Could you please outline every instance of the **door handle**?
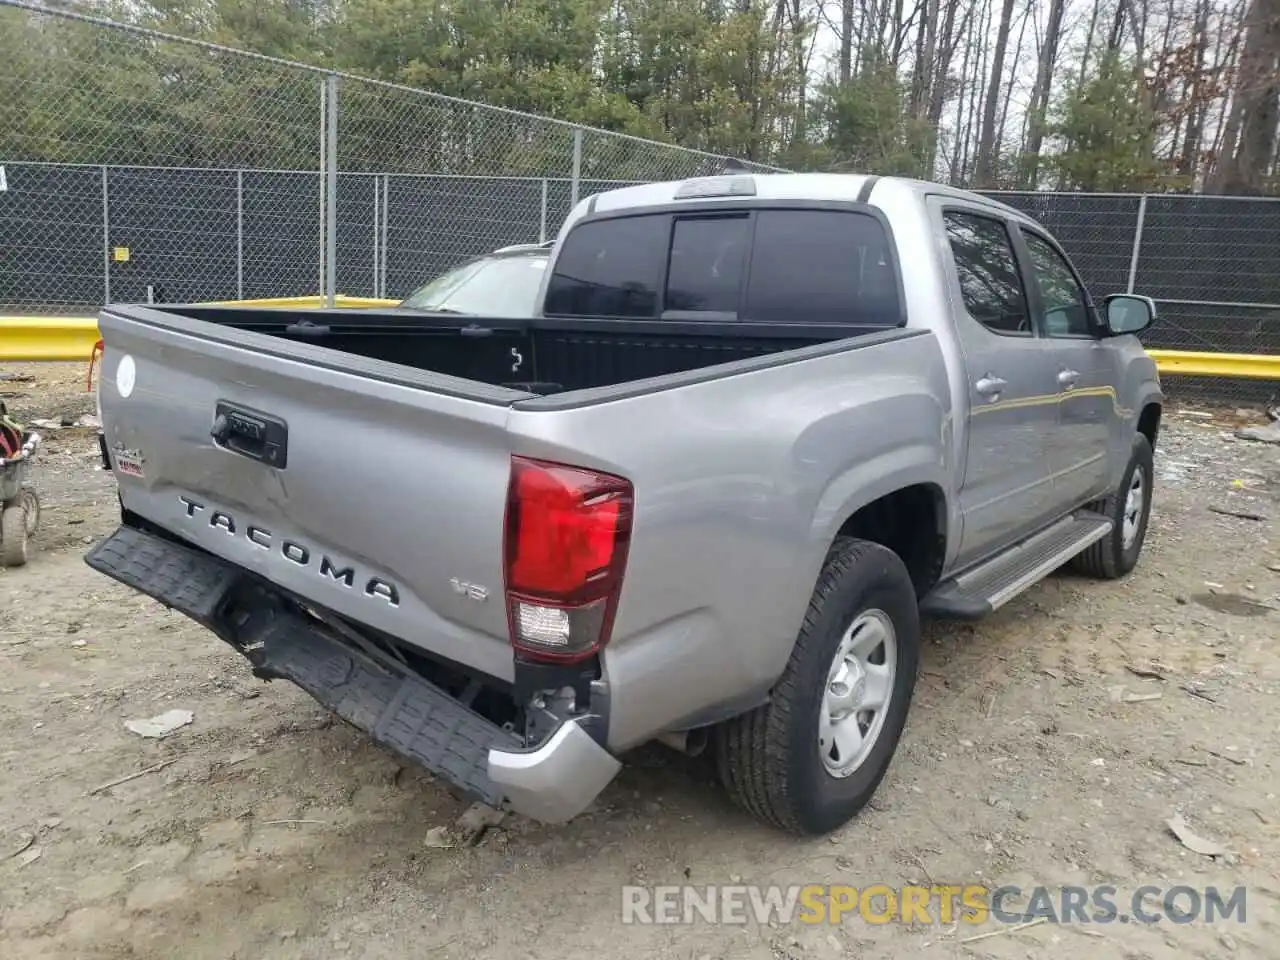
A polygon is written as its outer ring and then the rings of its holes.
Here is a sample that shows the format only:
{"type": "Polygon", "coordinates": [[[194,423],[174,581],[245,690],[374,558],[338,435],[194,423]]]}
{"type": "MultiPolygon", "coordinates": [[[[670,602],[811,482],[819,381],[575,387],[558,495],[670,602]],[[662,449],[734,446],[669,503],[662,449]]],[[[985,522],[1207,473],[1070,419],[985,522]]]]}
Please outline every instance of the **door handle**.
{"type": "Polygon", "coordinates": [[[1068,369],[1064,369],[1059,372],[1057,376],[1057,380],[1060,386],[1067,388],[1074,386],[1079,377],[1079,372],[1068,369]]]}
{"type": "Polygon", "coordinates": [[[1007,386],[1007,381],[998,377],[987,374],[976,382],[975,387],[978,393],[993,399],[997,397],[1007,386]]]}

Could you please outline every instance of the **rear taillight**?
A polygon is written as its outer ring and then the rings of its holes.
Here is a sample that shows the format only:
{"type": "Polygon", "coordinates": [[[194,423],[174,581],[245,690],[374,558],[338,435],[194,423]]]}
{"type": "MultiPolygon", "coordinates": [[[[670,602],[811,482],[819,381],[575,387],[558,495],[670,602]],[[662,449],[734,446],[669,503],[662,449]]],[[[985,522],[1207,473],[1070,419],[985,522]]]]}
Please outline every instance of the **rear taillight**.
{"type": "Polygon", "coordinates": [[[633,486],[625,479],[582,468],[513,456],[507,501],[504,572],[510,631],[514,648],[533,659],[570,663],[588,658],[608,641],[622,581],[631,529],[633,486]]]}

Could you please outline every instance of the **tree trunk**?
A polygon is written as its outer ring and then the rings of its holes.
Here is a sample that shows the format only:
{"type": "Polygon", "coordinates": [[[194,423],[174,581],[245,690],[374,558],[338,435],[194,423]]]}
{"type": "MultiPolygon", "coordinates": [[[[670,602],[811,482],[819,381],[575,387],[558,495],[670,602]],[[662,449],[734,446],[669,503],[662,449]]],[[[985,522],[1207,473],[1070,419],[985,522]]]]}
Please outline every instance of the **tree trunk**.
{"type": "MultiPolygon", "coordinates": [[[[1014,86],[1015,77],[1011,76],[1006,88],[995,139],[995,147],[993,159],[997,178],[999,175],[999,161],[1005,141],[1005,133],[1008,114],[1014,86]]],[[[1031,14],[1032,0],[1028,0],[1027,4],[1020,22],[1019,31],[1013,51],[1013,61],[1015,65],[1020,61],[1026,26],[1031,14]]]]}
{"type": "Polygon", "coordinates": [[[1095,0],[1092,10],[1084,47],[1082,54],[1080,68],[1078,76],[1078,86],[1083,87],[1087,77],[1088,65],[1096,33],[1100,10],[1100,0],[1095,0]]]}
{"type": "MultiPolygon", "coordinates": [[[[927,118],[935,131],[939,128],[941,116],[946,102],[947,78],[957,43],[956,36],[953,32],[955,25],[955,14],[958,7],[958,0],[949,0],[944,20],[939,51],[930,83],[930,95],[927,118]]],[[[936,165],[937,147],[936,141],[931,151],[927,167],[931,173],[936,165]]],[[[960,28],[959,35],[963,36],[972,8],[966,9],[960,28]]]]}
{"type": "MultiPolygon", "coordinates": [[[[1028,189],[1037,189],[1039,157],[1043,142],[1044,128],[1053,74],[1061,31],[1065,0],[1051,0],[1046,33],[1041,49],[1028,117],[1029,132],[1026,146],[1023,185],[1028,189]]],[[[1092,28],[1088,42],[1092,40],[1092,28]]],[[[1087,47],[1084,55],[1087,60],[1087,47]]]]}
{"type": "Polygon", "coordinates": [[[975,183],[979,188],[991,185],[994,177],[994,160],[996,125],[996,116],[1012,17],[1014,0],[1003,0],[1001,14],[985,99],[975,173],[975,183]]]}
{"type": "Polygon", "coordinates": [[[852,74],[852,48],[855,0],[841,0],[841,12],[842,16],[839,52],[839,81],[841,85],[848,84],[852,74]]]}
{"type": "Polygon", "coordinates": [[[1178,167],[1179,173],[1190,180],[1193,186],[1198,173],[1200,152],[1207,109],[1204,96],[1205,80],[1205,59],[1208,42],[1207,32],[1210,9],[1209,0],[1199,0],[1193,38],[1194,52],[1192,86],[1188,92],[1191,105],[1187,112],[1186,125],[1178,167]]]}
{"type": "Polygon", "coordinates": [[[1280,113],[1280,0],[1252,0],[1245,22],[1245,34],[1228,128],[1231,138],[1224,137],[1224,152],[1233,147],[1230,157],[1223,161],[1219,189],[1228,194],[1261,194],[1263,181],[1271,165],[1280,113]]]}

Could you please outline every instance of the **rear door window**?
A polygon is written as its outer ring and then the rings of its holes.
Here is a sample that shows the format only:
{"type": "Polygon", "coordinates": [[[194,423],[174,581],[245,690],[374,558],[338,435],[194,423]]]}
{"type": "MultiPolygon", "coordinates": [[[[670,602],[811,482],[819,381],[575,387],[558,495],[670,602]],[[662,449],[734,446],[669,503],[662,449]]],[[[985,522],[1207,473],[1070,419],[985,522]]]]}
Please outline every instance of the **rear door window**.
{"type": "Polygon", "coordinates": [[[685,320],[733,320],[774,325],[838,324],[886,327],[899,326],[904,322],[898,277],[888,236],[881,220],[864,213],[841,210],[764,208],[729,212],[654,214],[590,221],[569,231],[548,284],[544,311],[547,315],[685,320]]]}

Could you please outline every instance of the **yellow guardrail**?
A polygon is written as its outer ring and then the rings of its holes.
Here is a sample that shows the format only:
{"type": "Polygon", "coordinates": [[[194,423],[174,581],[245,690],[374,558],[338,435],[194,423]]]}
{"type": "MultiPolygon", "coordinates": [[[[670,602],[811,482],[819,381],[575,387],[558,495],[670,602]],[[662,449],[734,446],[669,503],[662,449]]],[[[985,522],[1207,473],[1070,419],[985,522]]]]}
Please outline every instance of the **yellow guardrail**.
{"type": "MultiPolygon", "coordinates": [[[[96,317],[0,316],[0,361],[67,361],[88,360],[99,337],[96,317]]],[[[1263,380],[1280,380],[1280,356],[1231,353],[1196,352],[1153,349],[1149,351],[1162,375],[1203,376],[1263,380]]],[[[320,295],[238,301],[217,301],[217,305],[254,306],[291,308],[319,308],[325,304],[320,295]]],[[[400,301],[339,295],[335,299],[335,306],[355,309],[394,306],[400,301]]]]}
{"type": "MultiPolygon", "coordinates": [[[[67,361],[88,360],[99,337],[96,317],[46,316],[11,316],[0,316],[0,361],[67,361]]],[[[325,307],[325,297],[316,295],[253,299],[237,301],[212,301],[207,305],[307,309],[325,307]]],[[[395,306],[399,300],[335,295],[335,307],[362,309],[395,306]]]]}
{"type": "Polygon", "coordinates": [[[1154,358],[1161,375],[1180,375],[1220,377],[1265,380],[1280,380],[1280,356],[1226,353],[1180,351],[1151,349],[1147,352],[1154,358]]]}
{"type": "Polygon", "coordinates": [[[0,361],[71,361],[88,360],[99,337],[96,320],[92,317],[10,316],[0,316],[0,361]]]}

